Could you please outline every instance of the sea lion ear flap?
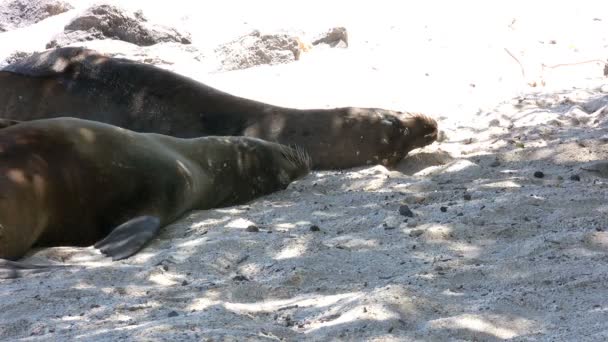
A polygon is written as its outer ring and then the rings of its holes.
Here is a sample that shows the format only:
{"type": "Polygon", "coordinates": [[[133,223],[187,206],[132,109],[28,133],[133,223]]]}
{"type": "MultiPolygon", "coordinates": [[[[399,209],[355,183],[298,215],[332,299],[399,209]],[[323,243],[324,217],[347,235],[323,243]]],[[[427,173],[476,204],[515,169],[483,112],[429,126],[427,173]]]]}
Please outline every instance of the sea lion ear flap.
{"type": "Polygon", "coordinates": [[[112,258],[113,261],[124,259],[133,255],[143,248],[151,239],[155,237],[160,229],[160,221],[158,217],[152,216],[139,216],[128,221],[115,228],[109,235],[93,246],[98,249],[105,255],[112,258]]]}

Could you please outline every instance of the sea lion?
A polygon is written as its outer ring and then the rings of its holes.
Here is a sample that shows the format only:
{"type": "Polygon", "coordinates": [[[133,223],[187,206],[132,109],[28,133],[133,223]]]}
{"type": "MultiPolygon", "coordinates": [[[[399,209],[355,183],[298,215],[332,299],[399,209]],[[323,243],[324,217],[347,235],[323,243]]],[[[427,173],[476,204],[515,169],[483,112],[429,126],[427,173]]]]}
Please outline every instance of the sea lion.
{"type": "MultiPolygon", "coordinates": [[[[102,123],[74,118],[56,118],[22,122],[0,129],[0,259],[15,260],[21,258],[32,246],[85,245],[94,244],[104,254],[117,260],[133,255],[155,236],[160,228],[174,221],[189,210],[227,206],[245,202],[265,194],[285,188],[291,182],[309,172],[310,158],[301,150],[251,137],[207,137],[184,139],[151,133],[139,133],[102,123]]],[[[14,276],[19,266],[13,262],[0,260],[0,274],[4,267],[4,277],[14,276]]]]}
{"type": "Polygon", "coordinates": [[[432,143],[437,137],[437,123],[427,116],[375,108],[296,109],[276,106],[231,95],[181,75],[153,66],[124,59],[107,57],[95,51],[81,48],[67,47],[39,53],[9,65],[0,71],[0,117],[18,120],[28,120],[61,116],[70,116],[103,122],[140,132],[151,132],[186,138],[212,135],[249,136],[288,145],[300,146],[311,155],[313,169],[341,169],[371,164],[394,165],[412,150],[432,143]]]}

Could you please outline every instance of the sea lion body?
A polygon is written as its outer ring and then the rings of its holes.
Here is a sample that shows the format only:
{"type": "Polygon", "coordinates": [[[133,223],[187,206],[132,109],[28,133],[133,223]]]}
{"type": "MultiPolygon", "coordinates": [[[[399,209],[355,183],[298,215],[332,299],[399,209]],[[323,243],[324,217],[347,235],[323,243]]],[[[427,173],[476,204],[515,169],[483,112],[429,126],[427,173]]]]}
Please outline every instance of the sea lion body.
{"type": "Polygon", "coordinates": [[[24,122],[0,129],[0,258],[15,260],[21,257],[33,246],[77,245],[84,246],[97,242],[97,247],[108,256],[119,259],[132,255],[154,236],[160,227],[172,222],[189,210],[213,208],[241,203],[284,188],[292,181],[308,172],[310,162],[305,154],[288,147],[254,138],[238,137],[206,137],[191,139],[183,139],[151,133],[140,133],[97,122],[72,118],[59,118],[24,122]]]}
{"type": "Polygon", "coordinates": [[[339,169],[371,164],[393,165],[414,149],[432,143],[437,138],[437,123],[427,116],[373,108],[296,109],[276,106],[231,95],[181,75],[156,67],[124,59],[106,57],[92,50],[68,47],[39,53],[10,65],[0,70],[0,117],[18,120],[27,120],[65,116],[70,116],[102,122],[141,132],[151,132],[185,138],[212,135],[249,136],[288,145],[300,146],[311,155],[313,169],[339,169]]]}

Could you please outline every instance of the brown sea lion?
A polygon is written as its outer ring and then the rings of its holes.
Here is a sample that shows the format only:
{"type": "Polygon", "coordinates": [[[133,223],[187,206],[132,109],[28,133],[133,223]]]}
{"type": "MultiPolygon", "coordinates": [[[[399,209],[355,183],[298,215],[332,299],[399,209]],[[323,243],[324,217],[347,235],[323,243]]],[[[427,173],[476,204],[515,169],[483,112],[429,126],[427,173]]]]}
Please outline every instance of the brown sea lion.
{"type": "MultiPolygon", "coordinates": [[[[189,210],[219,207],[241,203],[284,188],[292,181],[306,174],[310,167],[310,159],[304,152],[282,145],[248,137],[208,137],[184,139],[151,133],[140,133],[97,122],[72,118],[58,118],[23,122],[0,129],[0,258],[14,260],[21,258],[32,246],[85,245],[93,244],[106,255],[116,260],[128,257],[135,253],[154,237],[160,228],[174,221],[189,210]]],[[[19,267],[18,263],[0,260],[0,272],[6,277],[16,276],[19,267]]]]}
{"type": "Polygon", "coordinates": [[[339,169],[372,164],[394,165],[413,149],[430,144],[437,139],[437,123],[427,116],[373,108],[296,109],[276,106],[231,95],[191,79],[163,69],[125,59],[107,57],[95,51],[81,48],[67,47],[39,53],[6,67],[0,71],[0,118],[27,120],[64,116],[70,116],[103,122],[140,132],[152,132],[186,138],[212,135],[249,136],[288,145],[300,146],[311,155],[313,169],[339,169]]]}

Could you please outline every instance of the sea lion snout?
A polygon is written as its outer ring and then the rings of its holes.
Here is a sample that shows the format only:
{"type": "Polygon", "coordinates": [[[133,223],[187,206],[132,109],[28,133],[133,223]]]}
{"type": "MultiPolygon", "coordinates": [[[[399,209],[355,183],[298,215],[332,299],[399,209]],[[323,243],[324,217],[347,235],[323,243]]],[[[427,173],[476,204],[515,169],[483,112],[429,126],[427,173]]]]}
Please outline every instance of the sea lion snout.
{"type": "Polygon", "coordinates": [[[279,158],[280,163],[276,163],[280,165],[278,169],[279,181],[284,189],[293,181],[305,176],[310,172],[312,164],[311,158],[307,152],[298,147],[290,147],[282,145],[277,145],[279,150],[276,158],[279,158]]]}
{"type": "Polygon", "coordinates": [[[422,147],[430,144],[437,140],[438,136],[438,126],[436,120],[426,115],[418,113],[405,113],[402,122],[411,135],[411,146],[414,148],[422,147]]]}

